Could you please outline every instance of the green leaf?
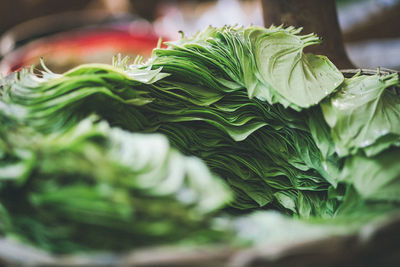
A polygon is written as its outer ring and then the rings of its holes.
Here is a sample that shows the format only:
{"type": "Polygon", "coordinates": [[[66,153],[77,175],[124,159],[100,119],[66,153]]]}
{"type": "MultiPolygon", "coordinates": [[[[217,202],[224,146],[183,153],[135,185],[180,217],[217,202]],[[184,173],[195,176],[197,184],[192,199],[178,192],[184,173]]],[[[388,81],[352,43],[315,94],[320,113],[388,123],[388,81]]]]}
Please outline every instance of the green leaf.
{"type": "Polygon", "coordinates": [[[303,49],[308,46],[319,43],[319,39],[313,35],[298,36],[281,31],[260,35],[256,40],[254,46],[254,51],[257,67],[265,83],[273,88],[273,94],[275,98],[274,103],[278,102],[286,106],[290,106],[296,109],[307,108],[311,106],[319,104],[320,101],[333,92],[343,81],[344,77],[338,70],[326,57],[303,53],[303,49]]]}
{"type": "Polygon", "coordinates": [[[376,76],[358,76],[347,80],[336,94],[321,104],[324,117],[331,128],[332,136],[337,152],[340,156],[344,156],[357,153],[358,150],[363,150],[370,156],[378,153],[388,147],[394,144],[399,144],[400,138],[400,96],[390,89],[391,86],[399,85],[398,74],[394,74],[383,77],[376,76]]]}
{"type": "Polygon", "coordinates": [[[347,183],[353,184],[359,195],[360,195],[367,200],[371,200],[400,201],[400,163],[399,165],[400,152],[400,148],[392,148],[372,157],[368,157],[363,155],[356,155],[346,160],[341,179],[347,183]]]}
{"type": "MultiPolygon", "coordinates": [[[[95,122],[96,118],[87,118],[63,133],[55,133],[48,135],[34,133],[24,125],[17,122],[11,125],[0,124],[0,137],[6,129],[8,134],[6,141],[8,148],[0,159],[2,173],[7,179],[0,179],[0,211],[3,216],[0,222],[0,230],[2,235],[15,237],[44,249],[60,253],[101,249],[122,250],[139,246],[198,240],[208,241],[224,239],[229,230],[223,231],[212,228],[209,215],[225,206],[230,199],[231,195],[224,182],[213,174],[202,161],[197,158],[183,155],[170,146],[165,136],[158,134],[133,134],[117,128],[112,128],[105,122],[95,122]],[[19,166],[25,167],[27,160],[14,152],[22,150],[37,160],[30,161],[28,170],[19,166]]],[[[0,120],[3,113],[0,109],[0,120]]]]}

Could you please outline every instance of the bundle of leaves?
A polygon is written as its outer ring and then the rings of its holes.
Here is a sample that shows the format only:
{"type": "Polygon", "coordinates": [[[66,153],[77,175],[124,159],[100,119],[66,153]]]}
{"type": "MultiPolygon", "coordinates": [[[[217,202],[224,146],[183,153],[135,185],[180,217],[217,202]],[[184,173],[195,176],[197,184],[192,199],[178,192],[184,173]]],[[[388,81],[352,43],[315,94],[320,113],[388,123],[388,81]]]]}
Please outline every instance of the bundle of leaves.
{"type": "Polygon", "coordinates": [[[128,66],[126,59],[117,59],[113,65],[83,65],[61,75],[52,73],[48,70],[39,76],[27,71],[20,72],[18,77],[4,86],[3,99],[7,104],[24,109],[18,115],[26,124],[45,135],[62,133],[75,126],[89,115],[95,114],[109,123],[130,132],[163,133],[181,153],[202,158],[209,168],[227,182],[234,193],[234,199],[229,203],[231,207],[242,209],[272,208],[303,218],[313,217],[328,218],[396,209],[400,200],[400,167],[398,160],[400,153],[400,113],[399,80],[397,74],[368,76],[359,75],[347,80],[326,57],[302,53],[306,46],[320,43],[315,35],[300,35],[299,29],[277,27],[265,28],[253,26],[246,28],[225,26],[221,28],[208,28],[192,37],[169,43],[167,49],[155,48],[152,58],[146,62],[137,61],[128,66]]]}
{"type": "Polygon", "coordinates": [[[146,135],[129,133],[117,128],[113,129],[104,122],[94,123],[90,117],[61,135],[50,135],[44,136],[19,124],[3,114],[0,114],[2,122],[0,129],[2,140],[0,148],[1,163],[0,172],[1,232],[6,235],[54,252],[66,252],[92,250],[119,250],[154,244],[177,243],[200,243],[227,240],[227,232],[213,228],[210,215],[223,206],[230,198],[230,193],[224,183],[210,172],[203,162],[196,158],[184,156],[171,147],[164,136],[156,134],[146,135]]]}

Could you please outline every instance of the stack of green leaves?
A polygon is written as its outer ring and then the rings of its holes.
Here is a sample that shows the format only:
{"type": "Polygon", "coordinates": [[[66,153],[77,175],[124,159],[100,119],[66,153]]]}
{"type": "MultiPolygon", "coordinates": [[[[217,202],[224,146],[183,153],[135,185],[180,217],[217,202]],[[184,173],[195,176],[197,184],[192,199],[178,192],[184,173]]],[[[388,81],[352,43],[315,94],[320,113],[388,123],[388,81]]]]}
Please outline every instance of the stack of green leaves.
{"type": "Polygon", "coordinates": [[[156,134],[146,135],[129,133],[117,128],[111,129],[106,122],[94,122],[90,117],[61,135],[41,135],[0,113],[1,155],[0,175],[1,229],[2,234],[54,252],[67,252],[93,250],[120,250],[147,245],[183,242],[200,243],[227,240],[226,232],[213,228],[210,215],[227,203],[231,195],[223,181],[212,175],[203,162],[196,158],[184,156],[171,147],[164,136],[156,134]]]}
{"type": "Polygon", "coordinates": [[[166,135],[173,146],[183,153],[203,159],[210,168],[230,185],[235,195],[230,206],[241,209],[274,208],[304,218],[312,216],[327,218],[360,210],[368,212],[369,208],[379,206],[386,210],[396,207],[400,199],[400,173],[398,161],[400,154],[400,98],[398,93],[399,81],[397,73],[386,77],[359,75],[347,80],[326,57],[303,53],[304,47],[320,43],[315,35],[300,35],[299,29],[277,27],[265,28],[254,26],[246,28],[225,26],[221,28],[208,28],[192,37],[169,43],[167,49],[155,49],[152,58],[144,63],[137,61],[129,66],[125,60],[117,60],[113,65],[82,65],[62,75],[45,72],[41,78],[29,72],[20,73],[18,78],[4,86],[3,98],[7,103],[24,107],[23,121],[44,134],[63,132],[93,113],[113,126],[117,126],[131,132],[157,132],[166,135]]]}

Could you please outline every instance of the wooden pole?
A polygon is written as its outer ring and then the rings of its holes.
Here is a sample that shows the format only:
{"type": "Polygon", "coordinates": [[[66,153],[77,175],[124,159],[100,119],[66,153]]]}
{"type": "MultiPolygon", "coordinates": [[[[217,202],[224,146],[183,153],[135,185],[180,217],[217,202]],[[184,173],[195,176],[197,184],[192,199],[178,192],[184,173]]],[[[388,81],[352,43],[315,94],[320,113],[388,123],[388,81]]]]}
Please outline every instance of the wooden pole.
{"type": "Polygon", "coordinates": [[[276,25],[303,27],[303,34],[312,33],[316,33],[324,42],[320,45],[315,45],[306,49],[306,52],[310,52],[327,56],[338,68],[354,68],[347,55],[344,46],[340,28],[338,23],[336,5],[335,0],[262,0],[263,13],[265,26],[268,27],[273,24],[276,25]]]}

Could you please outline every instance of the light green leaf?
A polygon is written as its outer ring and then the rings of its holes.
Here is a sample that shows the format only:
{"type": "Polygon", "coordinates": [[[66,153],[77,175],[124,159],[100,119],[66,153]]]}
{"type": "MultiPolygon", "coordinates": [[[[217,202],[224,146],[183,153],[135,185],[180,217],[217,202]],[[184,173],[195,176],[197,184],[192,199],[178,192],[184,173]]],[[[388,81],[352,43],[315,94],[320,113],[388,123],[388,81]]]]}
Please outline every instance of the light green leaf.
{"type": "Polygon", "coordinates": [[[326,57],[303,53],[303,49],[310,45],[319,43],[319,39],[313,35],[298,36],[281,31],[261,35],[256,39],[254,47],[254,52],[257,66],[262,78],[265,83],[273,88],[277,100],[274,102],[280,102],[286,106],[290,106],[296,109],[307,108],[317,104],[323,99],[334,91],[343,81],[344,77],[338,70],[326,57]]]}
{"type": "Polygon", "coordinates": [[[388,88],[399,84],[398,75],[393,74],[385,77],[373,76],[359,76],[347,80],[336,94],[321,104],[324,117],[331,128],[332,136],[337,152],[340,156],[344,156],[356,153],[359,149],[363,149],[369,155],[373,155],[395,143],[399,144],[400,138],[400,96],[388,88]],[[375,144],[380,147],[374,148],[375,144]]]}
{"type": "Polygon", "coordinates": [[[372,157],[369,157],[361,155],[356,155],[347,159],[343,170],[341,179],[346,183],[353,184],[359,195],[361,195],[365,200],[371,200],[400,201],[400,166],[399,162],[400,156],[400,148],[393,148],[372,157]]]}

